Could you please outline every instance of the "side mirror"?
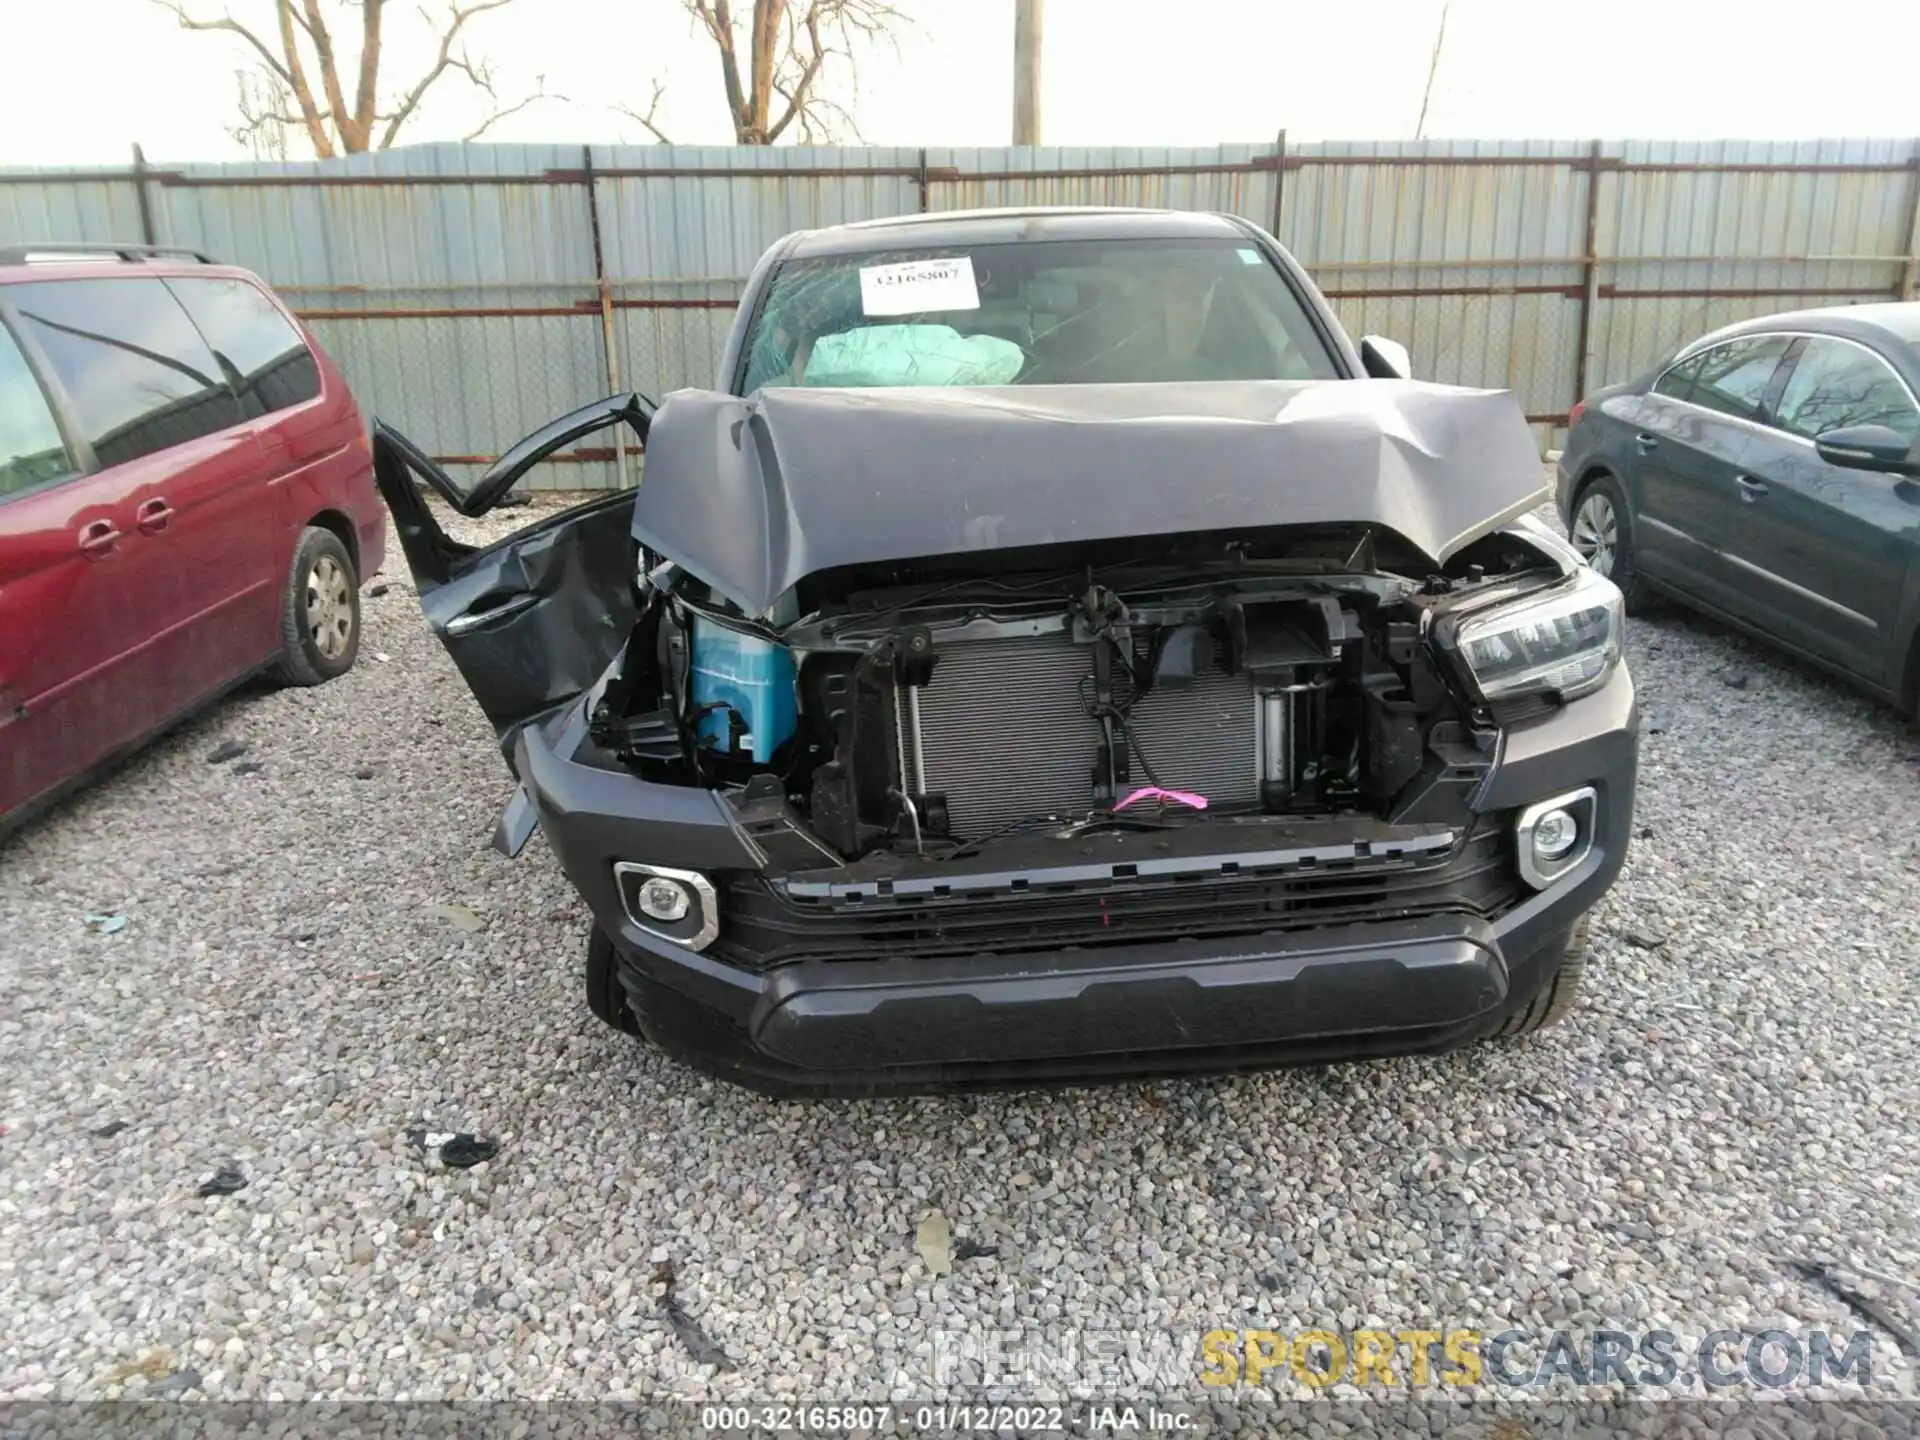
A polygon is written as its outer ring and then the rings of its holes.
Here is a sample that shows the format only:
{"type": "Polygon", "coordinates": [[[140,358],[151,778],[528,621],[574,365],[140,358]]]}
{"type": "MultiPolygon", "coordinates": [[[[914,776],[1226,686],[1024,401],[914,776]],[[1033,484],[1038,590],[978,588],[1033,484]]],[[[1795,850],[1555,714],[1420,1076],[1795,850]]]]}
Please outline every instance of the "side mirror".
{"type": "Polygon", "coordinates": [[[1386,379],[1412,379],[1411,357],[1406,347],[1397,341],[1378,335],[1362,336],[1359,348],[1363,369],[1368,377],[1386,379]]]}
{"type": "Polygon", "coordinates": [[[1840,467],[1908,476],[1920,476],[1920,437],[1912,441],[1887,425],[1862,424],[1837,428],[1819,435],[1815,442],[1817,453],[1827,463],[1840,467]]]}

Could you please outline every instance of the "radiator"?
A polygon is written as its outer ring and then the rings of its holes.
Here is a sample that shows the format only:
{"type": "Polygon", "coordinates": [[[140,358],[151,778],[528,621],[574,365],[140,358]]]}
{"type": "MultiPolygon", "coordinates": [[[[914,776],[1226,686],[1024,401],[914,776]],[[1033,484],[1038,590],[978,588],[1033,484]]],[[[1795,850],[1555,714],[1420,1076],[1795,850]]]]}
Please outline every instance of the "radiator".
{"type": "MultiPolygon", "coordinates": [[[[1032,815],[1085,813],[1093,806],[1091,778],[1102,734],[1085,707],[1092,667],[1090,647],[1057,635],[942,647],[932,680],[919,694],[921,790],[946,795],[952,833],[959,838],[974,838],[1032,815]]],[[[1135,739],[1163,786],[1200,793],[1216,804],[1257,801],[1256,700],[1246,679],[1213,671],[1186,688],[1151,691],[1131,712],[1135,739]]],[[[1130,783],[1149,783],[1136,757],[1130,783]]]]}

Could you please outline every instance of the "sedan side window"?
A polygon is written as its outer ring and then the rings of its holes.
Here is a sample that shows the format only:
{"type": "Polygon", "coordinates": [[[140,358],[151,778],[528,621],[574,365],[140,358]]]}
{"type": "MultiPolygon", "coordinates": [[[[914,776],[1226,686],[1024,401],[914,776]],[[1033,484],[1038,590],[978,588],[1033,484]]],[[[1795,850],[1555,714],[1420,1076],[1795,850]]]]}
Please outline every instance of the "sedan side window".
{"type": "Polygon", "coordinates": [[[1778,408],[1779,424],[1790,432],[1812,440],[1830,430],[1852,425],[1877,424],[1891,428],[1911,442],[1920,434],[1920,410],[1902,380],[1881,357],[1858,345],[1836,339],[1811,338],[1789,378],[1778,408]]]}
{"type": "Polygon", "coordinates": [[[1762,401],[1778,364],[1791,342],[1788,336],[1755,336],[1733,340],[1706,352],[1690,399],[1693,403],[1717,412],[1749,420],[1757,419],[1762,401]]]}
{"type": "Polygon", "coordinates": [[[12,334],[0,325],[0,500],[76,473],[48,401],[12,334]]]}
{"type": "Polygon", "coordinates": [[[1653,387],[1655,393],[1678,400],[1689,400],[1705,356],[1703,352],[1670,367],[1658,377],[1653,387]]]}

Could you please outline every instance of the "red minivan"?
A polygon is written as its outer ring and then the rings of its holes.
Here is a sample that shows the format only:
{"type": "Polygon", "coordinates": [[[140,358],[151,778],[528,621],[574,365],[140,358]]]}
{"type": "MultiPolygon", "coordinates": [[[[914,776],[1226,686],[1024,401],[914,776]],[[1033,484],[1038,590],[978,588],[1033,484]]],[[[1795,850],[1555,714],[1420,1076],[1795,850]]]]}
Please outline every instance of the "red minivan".
{"type": "Polygon", "coordinates": [[[360,578],[380,568],[385,536],[364,425],[339,371],[302,325],[256,276],[187,251],[65,245],[0,247],[0,829],[257,672],[291,685],[315,685],[348,671],[358,651],[360,578]]]}

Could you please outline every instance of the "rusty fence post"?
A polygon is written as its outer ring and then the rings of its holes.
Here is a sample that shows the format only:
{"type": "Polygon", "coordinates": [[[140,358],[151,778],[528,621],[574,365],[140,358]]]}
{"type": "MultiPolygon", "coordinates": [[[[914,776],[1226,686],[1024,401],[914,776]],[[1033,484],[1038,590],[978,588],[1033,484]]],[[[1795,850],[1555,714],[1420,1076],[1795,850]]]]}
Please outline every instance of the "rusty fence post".
{"type": "Polygon", "coordinates": [[[1585,168],[1587,177],[1581,265],[1583,271],[1580,308],[1578,316],[1573,391],[1568,410],[1584,398],[1588,385],[1593,314],[1598,300],[1598,278],[1597,231],[1599,188],[1602,166],[1602,142],[1596,139],[1591,144],[1585,168]]]}
{"type": "Polygon", "coordinates": [[[1277,241],[1281,238],[1287,150],[1287,129],[1281,128],[1277,133],[1274,150],[1273,161],[1274,170],[1270,233],[1277,241]]]}
{"type": "Polygon", "coordinates": [[[1916,140],[1914,152],[1909,161],[1912,170],[1908,206],[1908,229],[1903,277],[1899,290],[1899,298],[1909,301],[1920,299],[1920,140],[1916,140]]]}
{"type": "Polygon", "coordinates": [[[146,182],[147,168],[141,144],[135,143],[132,147],[133,181],[144,244],[151,246],[158,244],[157,233],[146,182]]]}
{"type": "MultiPolygon", "coordinates": [[[[621,368],[615,328],[613,296],[606,270],[591,144],[583,146],[583,176],[589,221],[593,264],[600,311],[605,375],[609,395],[622,392],[621,368]]],[[[623,489],[632,488],[626,431],[623,423],[614,428],[617,485],[623,489]]]]}

